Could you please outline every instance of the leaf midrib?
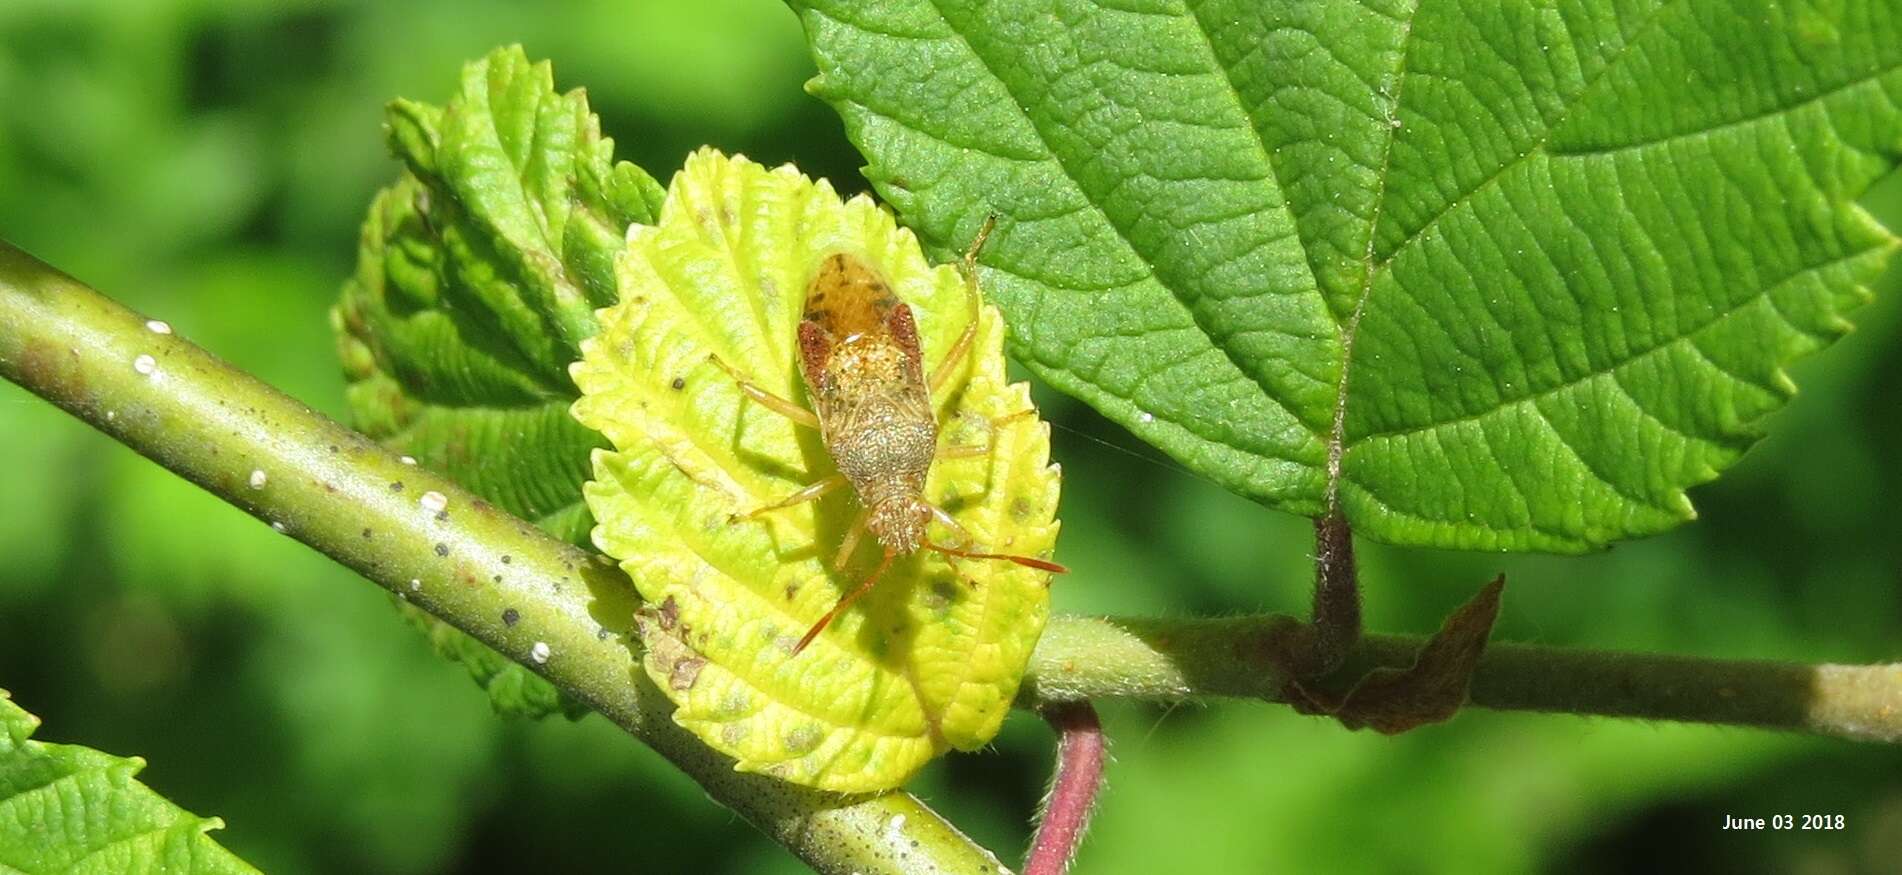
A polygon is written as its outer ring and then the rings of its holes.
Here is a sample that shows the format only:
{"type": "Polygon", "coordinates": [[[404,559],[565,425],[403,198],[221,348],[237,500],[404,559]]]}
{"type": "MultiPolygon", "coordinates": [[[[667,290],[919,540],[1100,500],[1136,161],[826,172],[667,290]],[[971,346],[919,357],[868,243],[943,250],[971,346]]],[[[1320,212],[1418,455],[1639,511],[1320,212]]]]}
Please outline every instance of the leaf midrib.
{"type": "MultiPolygon", "coordinates": [[[[1342,378],[1336,397],[1334,425],[1328,439],[1328,464],[1325,502],[1330,511],[1337,510],[1346,450],[1372,437],[1366,435],[1348,443],[1346,429],[1353,346],[1368,301],[1377,282],[1401,255],[1431,232],[1447,216],[1499,182],[1508,173],[1538,155],[1543,155],[1554,132],[1561,128],[1579,99],[1598,85],[1657,24],[1664,12],[1675,4],[1670,0],[1655,5],[1644,19],[1562,105],[1550,119],[1540,118],[1543,129],[1537,141],[1483,180],[1447,202],[1385,256],[1377,259],[1380,222],[1383,217],[1389,168],[1386,163],[1403,128],[1391,125],[1386,129],[1382,166],[1377,174],[1377,189],[1364,260],[1364,280],[1352,315],[1343,332],[1342,378]]],[[[1407,20],[1396,63],[1394,93],[1390,106],[1393,120],[1399,120],[1413,25],[1419,9],[1417,1],[1407,20]]],[[[1529,395],[1465,417],[1475,419],[1534,397],[1529,395]]],[[[1445,423],[1432,423],[1408,431],[1425,431],[1445,423]]],[[[1596,372],[1575,382],[1602,375],[1596,372]]]]}
{"type": "MultiPolygon", "coordinates": [[[[1398,138],[1398,130],[1391,122],[1384,129],[1381,164],[1376,173],[1376,184],[1371,215],[1367,223],[1367,239],[1363,260],[1363,283],[1348,321],[1342,326],[1340,374],[1333,406],[1330,430],[1326,440],[1326,456],[1323,501],[1324,511],[1331,517],[1340,515],[1340,490],[1345,452],[1345,436],[1354,344],[1373,287],[1376,271],[1374,260],[1380,222],[1383,217],[1393,144],[1398,138]]],[[[1405,85],[1409,50],[1419,7],[1416,1],[1405,21],[1395,60],[1393,95],[1389,101],[1388,114],[1391,119],[1398,120],[1405,85]]],[[[1302,248],[1306,252],[1307,242],[1302,240],[1302,248]]]]}
{"type": "MultiPolygon", "coordinates": [[[[1017,103],[1051,161],[1131,253],[1139,259],[1149,278],[1168,294],[1195,327],[1223,357],[1236,372],[1255,386],[1266,401],[1281,409],[1318,440],[1326,437],[1276,395],[1228,345],[1212,342],[1215,334],[1178,291],[1163,280],[1154,267],[1155,260],[1134,240],[1123,226],[1089,194],[1081,179],[1065,159],[1065,151],[1056,148],[1011,82],[955,22],[939,0],[926,0],[952,35],[959,40],[982,67],[1017,103]]],[[[1281,208],[1296,231],[1294,236],[1302,251],[1304,264],[1308,266],[1311,284],[1319,288],[1306,241],[1301,240],[1296,222],[1279,182],[1279,173],[1258,130],[1251,122],[1246,126],[1281,196],[1281,208]]],[[[1222,65],[1210,44],[1210,60],[1243,118],[1249,117],[1229,70],[1222,65]]],[[[1192,13],[1197,32],[1208,44],[1208,36],[1192,13]]],[[[1221,441],[1204,436],[1204,440],[1221,441]]],[[[1188,429],[1189,423],[1178,423],[1188,429]]]]}

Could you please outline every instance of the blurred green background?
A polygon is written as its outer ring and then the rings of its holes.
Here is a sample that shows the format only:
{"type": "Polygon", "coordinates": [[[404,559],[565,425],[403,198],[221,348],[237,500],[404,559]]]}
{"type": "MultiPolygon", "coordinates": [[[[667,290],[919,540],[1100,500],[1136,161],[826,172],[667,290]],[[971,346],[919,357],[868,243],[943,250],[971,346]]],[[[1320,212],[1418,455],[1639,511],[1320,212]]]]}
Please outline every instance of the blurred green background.
{"type": "MultiPolygon", "coordinates": [[[[801,868],[604,720],[522,722],[499,719],[461,669],[438,659],[375,589],[9,385],[0,388],[0,685],[47,722],[42,736],[149,758],[145,780],[192,811],[226,818],[222,842],[271,873],[557,871],[782,872],[801,868]]],[[[585,86],[619,152],[665,181],[689,149],[706,142],[772,164],[790,160],[852,192],[865,187],[835,115],[800,89],[811,68],[794,15],[770,0],[572,2],[163,0],[6,0],[0,3],[0,235],[128,303],[324,411],[341,413],[341,383],[324,314],[354,259],[356,230],[371,195],[398,170],[381,145],[381,105],[398,94],[440,103],[463,62],[507,41],[553,61],[560,87],[585,86]]],[[[1174,708],[1105,704],[1116,757],[1102,814],[1080,860],[1080,873],[1680,871],[1841,873],[1902,871],[1902,750],[1733,729],[1481,712],[1398,738],[1352,733],[1274,705],[1232,703],[1174,708]],[[1846,832],[1733,835],[1717,830],[1724,815],[1845,814],[1846,832]]],[[[1851,337],[1795,373],[1802,390],[1767,441],[1719,483],[1694,491],[1703,519],[1672,534],[1581,559],[1364,549],[1368,623],[1381,631],[1425,632],[1497,570],[1511,579],[1499,636],[1555,644],[1850,663],[1902,658],[1902,544],[1891,497],[1901,495],[1902,291],[1892,276],[1851,337]]],[[[1244,502],[1170,466],[1072,401],[1043,391],[1066,481],[1060,610],[1184,615],[1303,609],[1309,571],[1307,523],[1244,502]]],[[[914,788],[1007,861],[1018,858],[1049,762],[1049,733],[1020,713],[989,752],[942,760],[914,788]]],[[[1902,227],[1902,182],[1891,178],[1868,204],[1902,227]]]]}

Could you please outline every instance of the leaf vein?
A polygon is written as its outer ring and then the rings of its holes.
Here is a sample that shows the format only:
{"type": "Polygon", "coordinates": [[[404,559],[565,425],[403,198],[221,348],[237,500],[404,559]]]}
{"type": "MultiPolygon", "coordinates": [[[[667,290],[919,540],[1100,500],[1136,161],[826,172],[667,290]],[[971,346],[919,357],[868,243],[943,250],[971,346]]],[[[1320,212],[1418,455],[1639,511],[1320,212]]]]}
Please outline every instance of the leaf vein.
{"type": "MultiPolygon", "coordinates": [[[[1209,24],[1204,18],[1206,4],[1197,0],[1189,0],[1185,4],[1191,29],[1199,38],[1208,55],[1214,78],[1218,79],[1237,110],[1245,121],[1250,138],[1269,174],[1263,181],[1272,181],[1281,211],[1289,220],[1290,227],[1298,229],[1299,225],[1287,200],[1286,176],[1266,142],[1266,138],[1258,125],[1234,78],[1234,72],[1222,63],[1221,56],[1216,48],[1209,24]]],[[[1319,288],[1320,271],[1308,241],[1301,239],[1297,229],[1294,235],[1308,269],[1313,287],[1319,288]]],[[[1256,43],[1257,47],[1267,45],[1266,37],[1256,43]]]]}
{"type": "Polygon", "coordinates": [[[1498,414],[1512,407],[1532,403],[1573,389],[1590,381],[1611,375],[1640,361],[1668,350],[1672,347],[1694,341],[1694,335],[1737,314],[1756,304],[1779,288],[1803,276],[1832,268],[1865,257],[1871,250],[1863,249],[1818,264],[1805,267],[1752,295],[1738,301],[1695,326],[1675,336],[1630,355],[1622,360],[1545,389],[1517,398],[1506,400],[1487,410],[1410,426],[1356,436],[1348,445],[1352,447],[1378,440],[1389,440],[1475,421],[1498,414]]]}
{"type": "MultiPolygon", "coordinates": [[[[1449,201],[1414,232],[1404,239],[1383,259],[1373,267],[1376,273],[1386,270],[1406,249],[1425,236],[1446,216],[1469,202],[1482,191],[1494,185],[1509,172],[1537,154],[1546,154],[1546,146],[1555,129],[1561,126],[1571,109],[1569,100],[1545,126],[1541,136],[1520,155],[1504,164],[1488,177],[1449,201]]],[[[1627,53],[1657,24],[1663,11],[1673,5],[1667,1],[1654,7],[1645,19],[1592,76],[1585,81],[1573,95],[1573,99],[1588,92],[1626,57],[1627,53]]],[[[1489,106],[1488,102],[1481,101],[1480,105],[1489,106]]]]}
{"type": "MultiPolygon", "coordinates": [[[[1105,226],[1115,233],[1126,249],[1138,258],[1150,278],[1173,299],[1195,325],[1206,335],[1212,336],[1208,327],[1184,298],[1183,293],[1166,283],[1153,267],[1155,260],[1136,244],[1128,229],[1102,205],[1091,200],[1090,206],[1103,220],[1105,226]]],[[[992,62],[952,20],[942,6],[942,0],[926,0],[945,22],[948,29],[960,39],[971,56],[1021,107],[1024,103],[1009,78],[992,62]]],[[[1048,135],[1026,110],[1024,115],[1043,146],[1046,156],[1041,163],[1047,163],[1059,170],[1074,188],[1088,200],[1089,196],[1077,171],[1064,160],[1062,151],[1055,148],[1048,135]]],[[[1232,368],[1254,383],[1257,389],[1269,402],[1286,411],[1286,406],[1263,380],[1250,372],[1235,350],[1211,343],[1224,357],[1232,368]]],[[[1291,419],[1305,424],[1305,420],[1287,410],[1291,419]]]]}
{"type": "MultiPolygon", "coordinates": [[[[1551,435],[1555,443],[1574,459],[1578,468],[1603,484],[1615,495],[1633,504],[1663,510],[1667,509],[1661,504],[1630,492],[1599,469],[1586,454],[1577,449],[1537,403],[1525,405],[1532,415],[1551,435]]],[[[1510,470],[1510,466],[1501,465],[1501,470],[1510,470]]]]}
{"type": "Polygon", "coordinates": [[[1732,129],[1747,127],[1767,122],[1779,122],[1792,113],[1826,101],[1850,91],[1877,83],[1888,76],[1902,70],[1902,62],[1872,72],[1792,103],[1771,108],[1743,118],[1734,119],[1706,128],[1661,135],[1615,146],[1547,151],[1551,156],[1569,158],[1588,158],[1613,155],[1624,152],[1648,150],[1680,141],[1707,138],[1732,129]]]}

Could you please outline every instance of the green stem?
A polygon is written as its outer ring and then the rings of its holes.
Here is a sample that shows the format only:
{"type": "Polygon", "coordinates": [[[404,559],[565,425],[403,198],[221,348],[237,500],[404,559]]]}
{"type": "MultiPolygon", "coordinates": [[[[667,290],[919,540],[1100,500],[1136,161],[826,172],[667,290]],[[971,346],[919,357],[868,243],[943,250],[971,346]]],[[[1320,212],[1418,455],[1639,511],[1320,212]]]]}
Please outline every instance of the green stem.
{"type": "MultiPolygon", "coordinates": [[[[1484,708],[1668,720],[1798,731],[1865,741],[1902,742],[1902,664],[1823,665],[1570,649],[1500,642],[1487,647],[1472,680],[1470,702],[1484,708]]],[[[1104,619],[1060,616],[1052,619],[1034,655],[1019,703],[1032,707],[1106,697],[1178,700],[1212,696],[1237,696],[1279,701],[1285,682],[1274,655],[1304,644],[1307,626],[1291,616],[1265,615],[1222,619],[1104,619]]],[[[1350,650],[1346,663],[1320,683],[1338,690],[1376,666],[1408,666],[1426,639],[1410,636],[1366,635],[1350,650]]]]}
{"type": "Polygon", "coordinates": [[[823,873],[1001,872],[997,860],[912,796],[900,792],[850,799],[819,793],[759,775],[743,774],[668,719],[672,705],[647,682],[627,641],[635,596],[619,570],[548,536],[315,412],[4,242],[0,242],[0,373],[180,475],[343,564],[534,670],[645,742],[699,782],[709,793],[823,873]]]}

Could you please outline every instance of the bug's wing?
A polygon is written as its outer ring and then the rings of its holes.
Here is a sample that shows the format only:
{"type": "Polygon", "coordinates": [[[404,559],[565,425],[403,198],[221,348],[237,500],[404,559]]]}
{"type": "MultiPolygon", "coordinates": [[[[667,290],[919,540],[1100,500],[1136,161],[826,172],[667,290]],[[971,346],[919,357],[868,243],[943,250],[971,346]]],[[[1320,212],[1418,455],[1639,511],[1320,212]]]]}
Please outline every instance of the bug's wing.
{"type": "Polygon", "coordinates": [[[923,382],[921,345],[911,307],[907,304],[898,303],[885,319],[886,330],[895,344],[905,354],[905,381],[915,383],[923,382]]]}
{"type": "Polygon", "coordinates": [[[802,322],[814,324],[837,342],[843,343],[862,336],[889,334],[887,319],[900,304],[890,286],[877,270],[858,257],[845,253],[836,253],[824,259],[808,289],[802,312],[802,322]]]}
{"type": "Polygon", "coordinates": [[[811,396],[816,403],[823,403],[831,398],[834,393],[834,388],[827,371],[827,364],[830,359],[835,340],[826,330],[813,322],[803,321],[798,325],[799,365],[811,396]]]}
{"type": "Polygon", "coordinates": [[[904,354],[903,377],[888,388],[898,405],[911,417],[935,423],[935,416],[930,403],[930,393],[923,374],[921,346],[911,306],[899,302],[886,318],[886,328],[894,345],[904,354]]]}

